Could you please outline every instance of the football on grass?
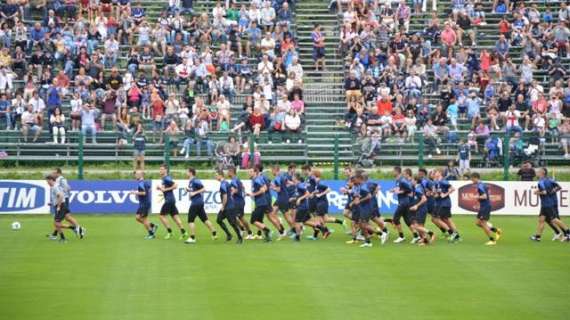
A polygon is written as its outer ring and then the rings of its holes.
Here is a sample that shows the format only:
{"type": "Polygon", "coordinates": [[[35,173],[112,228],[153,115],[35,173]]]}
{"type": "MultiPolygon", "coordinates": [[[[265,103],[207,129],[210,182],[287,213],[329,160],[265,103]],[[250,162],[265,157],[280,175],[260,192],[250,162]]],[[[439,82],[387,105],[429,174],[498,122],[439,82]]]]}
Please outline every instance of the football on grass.
{"type": "Polygon", "coordinates": [[[16,231],[21,229],[21,225],[20,222],[15,221],[15,223],[14,221],[11,225],[12,230],[16,231]]]}

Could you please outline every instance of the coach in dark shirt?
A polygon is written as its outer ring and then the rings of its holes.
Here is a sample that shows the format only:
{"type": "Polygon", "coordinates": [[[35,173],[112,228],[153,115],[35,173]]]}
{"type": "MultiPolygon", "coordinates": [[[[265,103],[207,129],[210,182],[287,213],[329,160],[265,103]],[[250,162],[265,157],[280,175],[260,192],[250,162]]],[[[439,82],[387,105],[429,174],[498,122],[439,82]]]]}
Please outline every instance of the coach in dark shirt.
{"type": "Polygon", "coordinates": [[[524,161],[522,165],[517,174],[520,178],[521,181],[533,181],[536,175],[535,170],[533,167],[531,162],[527,161],[524,161]]]}

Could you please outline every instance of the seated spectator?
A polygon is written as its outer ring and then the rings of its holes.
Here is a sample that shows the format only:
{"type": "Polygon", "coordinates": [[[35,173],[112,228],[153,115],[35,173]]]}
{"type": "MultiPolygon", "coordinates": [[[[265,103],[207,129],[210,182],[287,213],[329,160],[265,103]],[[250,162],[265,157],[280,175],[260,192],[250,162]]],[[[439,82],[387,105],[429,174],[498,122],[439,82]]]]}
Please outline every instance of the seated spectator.
{"type": "Polygon", "coordinates": [[[263,114],[260,108],[259,107],[255,107],[253,111],[254,112],[250,114],[249,119],[249,125],[252,129],[252,131],[255,136],[259,136],[261,132],[264,128],[265,122],[263,114]]]}
{"type": "Polygon", "coordinates": [[[237,166],[240,162],[240,155],[241,147],[239,143],[234,136],[229,136],[228,141],[224,144],[223,149],[224,154],[228,156],[232,159],[232,163],[237,166]]]}
{"type": "Polygon", "coordinates": [[[62,113],[60,107],[55,107],[54,111],[50,117],[50,123],[52,127],[53,140],[54,144],[58,144],[58,138],[60,138],[61,144],[65,144],[65,137],[66,133],[65,124],[65,117],[62,113]]]}
{"type": "Polygon", "coordinates": [[[479,121],[478,125],[474,128],[474,132],[476,140],[479,146],[482,146],[486,140],[490,137],[490,130],[488,126],[482,121],[479,121]]]}
{"type": "Polygon", "coordinates": [[[434,126],[432,120],[428,119],[426,124],[424,125],[423,129],[424,141],[427,147],[428,158],[432,159],[432,154],[434,150],[435,150],[437,154],[441,154],[441,151],[438,146],[438,139],[439,139],[436,126],[434,126]]]}
{"type": "MultiPolygon", "coordinates": [[[[285,128],[289,134],[289,135],[293,136],[297,136],[301,131],[301,119],[299,115],[295,110],[291,109],[287,115],[285,116],[284,123],[285,128]]],[[[286,142],[290,144],[290,139],[287,139],[286,142]]],[[[298,143],[302,143],[302,139],[299,139],[298,143]]]]}

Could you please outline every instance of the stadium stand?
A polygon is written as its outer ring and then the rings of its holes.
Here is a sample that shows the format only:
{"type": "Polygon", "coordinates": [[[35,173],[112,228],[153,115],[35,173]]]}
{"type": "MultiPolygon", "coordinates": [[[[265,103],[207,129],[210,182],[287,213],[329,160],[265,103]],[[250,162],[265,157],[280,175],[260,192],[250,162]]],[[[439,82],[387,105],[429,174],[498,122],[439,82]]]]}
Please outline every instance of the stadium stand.
{"type": "MultiPolygon", "coordinates": [[[[488,137],[504,138],[508,110],[502,109],[522,91],[528,109],[530,100],[539,108],[545,107],[543,124],[532,115],[528,131],[513,128],[513,157],[536,159],[553,164],[568,161],[560,145],[569,141],[568,124],[558,123],[569,116],[570,86],[568,79],[568,28],[568,9],[563,1],[510,1],[508,14],[499,13],[504,2],[449,0],[437,1],[437,12],[415,12],[412,1],[288,1],[172,1],[101,1],[96,10],[90,6],[100,1],[41,1],[21,6],[14,0],[9,0],[2,7],[0,78],[0,148],[7,154],[6,160],[37,161],[52,159],[76,161],[81,151],[85,161],[131,160],[137,140],[137,127],[144,127],[146,161],[164,161],[166,140],[172,154],[171,161],[201,162],[213,160],[230,136],[235,136],[246,149],[251,138],[264,161],[320,162],[333,160],[336,140],[339,161],[411,164],[418,162],[418,149],[424,148],[427,161],[440,164],[456,158],[459,140],[475,140],[481,152],[473,152],[472,164],[493,165],[499,159],[489,159],[484,147],[502,143],[474,137],[473,121],[457,116],[457,125],[436,123],[434,137],[422,127],[441,101],[445,110],[461,81],[479,73],[470,67],[457,67],[450,58],[468,63],[469,49],[476,58],[479,69],[489,69],[483,76],[492,80],[494,90],[482,89],[485,80],[465,83],[465,101],[473,90],[481,100],[479,114],[486,125],[493,121],[488,137]],[[380,106],[395,105],[416,112],[425,97],[428,114],[415,113],[415,131],[398,124],[390,124],[390,134],[381,121],[380,106]],[[441,62],[444,68],[433,67],[445,55],[440,34],[448,23],[453,30],[455,12],[459,20],[469,17],[462,43],[449,46],[450,60],[441,62]],[[364,60],[379,67],[371,70],[374,82],[345,94],[352,73],[364,60]],[[315,23],[320,27],[325,60],[325,70],[314,70],[315,23]],[[534,80],[544,94],[544,101],[526,88],[517,90],[518,84],[528,80],[534,80]],[[457,81],[448,85],[437,83],[434,70],[443,70],[457,81]],[[512,65],[500,57],[481,57],[483,49],[492,54],[507,48],[512,65]],[[244,61],[239,53],[246,54],[248,43],[270,44],[262,49],[251,45],[251,52],[244,61]],[[385,68],[392,61],[387,47],[395,48],[399,62],[385,68]],[[259,17],[260,29],[252,27],[245,17],[259,17]],[[88,140],[79,148],[79,133],[82,126],[88,140]],[[496,45],[502,33],[507,35],[509,46],[496,45]],[[245,112],[248,103],[260,112],[252,115],[245,112]],[[385,101],[379,98],[386,86],[391,96],[385,101]],[[363,96],[371,109],[364,111],[367,104],[351,100],[363,96]],[[565,82],[553,90],[555,76],[565,82]],[[59,106],[65,118],[51,115],[59,106]],[[407,29],[401,37],[396,34],[400,24],[407,29]],[[95,128],[97,144],[91,142],[91,128],[95,128]],[[502,102],[498,97],[504,88],[509,91],[502,102]],[[553,101],[552,95],[561,91],[560,102],[553,101]],[[390,69],[393,73],[380,80],[381,74],[390,69]],[[82,110],[84,103],[92,106],[94,111],[82,110]],[[347,115],[347,99],[354,111],[347,115]],[[273,72],[263,61],[273,61],[273,72]],[[434,19],[440,23],[438,28],[431,26],[434,19]],[[342,41],[346,33],[350,34],[350,41],[342,41]],[[289,109],[296,110],[298,114],[287,115],[289,109]],[[419,81],[409,74],[416,70],[419,81]],[[533,60],[525,61],[524,54],[530,55],[533,60]],[[32,112],[25,112],[31,100],[32,112]],[[401,132],[401,136],[393,136],[392,131],[401,132]],[[226,73],[233,79],[228,85],[226,73]],[[476,43],[469,40],[471,31],[476,43]],[[496,102],[497,109],[487,108],[496,102]],[[283,67],[276,61],[281,56],[283,67]],[[367,8],[363,3],[376,4],[367,8]]],[[[396,117],[403,124],[413,121],[403,112],[396,117]]],[[[520,126],[525,129],[525,118],[521,115],[520,126]]]]}

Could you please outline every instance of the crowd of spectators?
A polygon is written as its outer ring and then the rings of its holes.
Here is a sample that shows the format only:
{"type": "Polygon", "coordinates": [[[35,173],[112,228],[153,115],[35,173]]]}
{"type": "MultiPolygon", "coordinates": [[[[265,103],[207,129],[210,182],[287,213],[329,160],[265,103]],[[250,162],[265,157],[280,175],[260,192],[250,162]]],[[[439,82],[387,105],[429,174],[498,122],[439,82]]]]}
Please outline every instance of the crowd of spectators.
{"type": "Polygon", "coordinates": [[[570,9],[565,1],[546,2],[546,10],[539,10],[537,2],[495,0],[490,7],[479,0],[452,0],[445,18],[441,19],[435,11],[423,17],[423,12],[437,6],[437,1],[335,1],[330,5],[338,7],[342,22],[339,50],[342,56],[347,56],[345,84],[347,109],[345,117],[339,124],[347,127],[364,139],[379,135],[381,140],[413,141],[416,133],[423,135],[429,156],[434,152],[440,154],[440,142],[458,143],[460,130],[468,130],[464,142],[470,146],[470,151],[489,153],[488,146],[496,145],[498,141],[492,139],[497,132],[513,134],[530,131],[543,142],[549,138],[560,142],[568,159],[568,135],[565,123],[570,116],[570,81],[567,66],[563,60],[570,57],[569,37],[570,9]],[[498,37],[493,47],[489,47],[490,36],[477,31],[478,27],[486,25],[490,14],[499,15],[498,37]],[[410,31],[410,20],[421,13],[420,21],[426,23],[420,31],[410,31]],[[481,41],[486,41],[486,45],[480,46],[481,41]]]}
{"type": "Polygon", "coordinates": [[[299,62],[295,34],[292,30],[294,1],[277,0],[269,1],[253,0],[249,2],[217,1],[211,12],[193,13],[193,0],[169,1],[157,19],[150,19],[141,1],[119,0],[46,0],[37,2],[9,0],[0,7],[0,130],[21,130],[24,142],[65,143],[68,131],[81,131],[88,143],[96,143],[100,131],[116,132],[116,142],[121,145],[143,140],[162,144],[167,136],[174,147],[182,147],[181,154],[187,156],[190,149],[206,149],[208,156],[213,153],[214,143],[210,137],[212,132],[237,133],[248,130],[257,135],[262,131],[299,133],[302,128],[304,110],[303,93],[303,68],[299,62]],[[239,105],[245,95],[245,102],[237,117],[232,117],[232,105],[239,105]],[[145,129],[153,128],[145,135],[145,129]]]}

